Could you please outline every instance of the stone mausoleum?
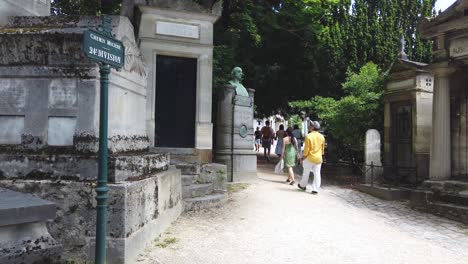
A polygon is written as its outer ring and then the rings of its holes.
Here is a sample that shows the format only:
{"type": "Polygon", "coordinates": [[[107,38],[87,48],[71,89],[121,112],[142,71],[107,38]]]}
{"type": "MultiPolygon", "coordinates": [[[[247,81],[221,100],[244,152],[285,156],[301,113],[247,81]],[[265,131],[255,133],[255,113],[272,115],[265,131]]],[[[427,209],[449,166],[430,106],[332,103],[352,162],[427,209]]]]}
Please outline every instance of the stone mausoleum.
{"type": "Polygon", "coordinates": [[[468,0],[458,0],[442,13],[435,17],[427,19],[422,23],[420,30],[422,37],[433,41],[433,62],[423,68],[434,75],[433,88],[433,94],[429,172],[428,179],[418,189],[411,192],[410,198],[412,206],[468,224],[468,124],[467,120],[468,114],[468,91],[466,87],[468,80],[468,0]]]}
{"type": "Polygon", "coordinates": [[[386,85],[384,93],[384,163],[385,167],[384,172],[386,177],[393,178],[401,178],[399,183],[415,183],[428,178],[429,168],[429,159],[432,117],[433,77],[428,71],[423,68],[428,65],[426,64],[408,60],[404,52],[401,58],[397,59],[390,72],[389,79],[386,85]]]}
{"type": "Polygon", "coordinates": [[[468,130],[467,115],[468,93],[466,87],[467,80],[468,46],[468,0],[459,0],[441,14],[423,24],[421,31],[422,36],[427,39],[433,40],[433,62],[426,68],[434,74],[434,86],[432,124],[432,133],[429,178],[433,180],[468,179],[468,130]]]}
{"type": "MultiPolygon", "coordinates": [[[[176,1],[154,0],[135,7],[136,11],[132,21],[123,16],[112,16],[112,33],[125,45],[125,66],[120,71],[112,70],[109,80],[109,189],[107,236],[107,263],[134,263],[139,253],[179,216],[182,211],[220,205],[226,201],[226,165],[212,164],[212,121],[211,116],[212,50],[213,24],[220,15],[221,4],[200,5],[190,1],[176,1]]],[[[56,208],[55,218],[47,223],[50,234],[63,248],[62,260],[94,260],[94,247],[96,207],[95,192],[99,127],[99,65],[85,57],[82,45],[84,30],[100,27],[102,22],[100,17],[80,17],[30,16],[26,17],[9,17],[7,23],[0,27],[0,187],[23,193],[27,193],[54,203],[56,208]]],[[[14,13],[13,15],[36,15],[33,13],[14,13]]],[[[51,214],[37,218],[45,221],[51,214]]]]}
{"type": "Polygon", "coordinates": [[[215,3],[210,9],[206,9],[190,1],[152,1],[156,3],[150,6],[140,5],[137,12],[138,36],[141,51],[149,66],[147,82],[148,92],[145,117],[146,127],[151,147],[159,152],[171,153],[173,158],[179,158],[183,161],[189,161],[205,163],[212,161],[213,134],[212,113],[212,72],[213,50],[213,24],[221,14],[221,1],[215,3]]]}

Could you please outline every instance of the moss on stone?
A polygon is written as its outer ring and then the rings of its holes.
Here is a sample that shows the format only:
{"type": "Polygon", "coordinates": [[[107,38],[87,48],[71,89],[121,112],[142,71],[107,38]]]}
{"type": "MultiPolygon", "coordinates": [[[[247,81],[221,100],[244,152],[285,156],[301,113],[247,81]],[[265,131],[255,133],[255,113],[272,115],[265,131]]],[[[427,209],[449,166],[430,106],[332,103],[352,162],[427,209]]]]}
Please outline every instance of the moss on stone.
{"type": "Polygon", "coordinates": [[[243,190],[248,188],[251,185],[247,183],[230,183],[227,185],[227,189],[229,193],[234,193],[239,192],[243,190]]]}

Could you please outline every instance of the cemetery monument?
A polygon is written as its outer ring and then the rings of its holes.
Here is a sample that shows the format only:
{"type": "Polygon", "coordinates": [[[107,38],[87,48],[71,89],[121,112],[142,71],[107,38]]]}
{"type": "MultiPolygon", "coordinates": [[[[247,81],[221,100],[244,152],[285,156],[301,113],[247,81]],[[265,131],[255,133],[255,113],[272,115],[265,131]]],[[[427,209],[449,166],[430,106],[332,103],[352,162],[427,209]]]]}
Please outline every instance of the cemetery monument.
{"type": "Polygon", "coordinates": [[[257,158],[253,148],[253,143],[254,129],[253,125],[254,103],[254,90],[245,88],[242,83],[243,75],[241,67],[235,67],[231,73],[231,81],[221,90],[218,98],[217,135],[217,143],[215,156],[215,160],[220,163],[227,165],[228,176],[228,180],[236,182],[249,180],[256,177],[257,164],[256,166],[257,158]]]}

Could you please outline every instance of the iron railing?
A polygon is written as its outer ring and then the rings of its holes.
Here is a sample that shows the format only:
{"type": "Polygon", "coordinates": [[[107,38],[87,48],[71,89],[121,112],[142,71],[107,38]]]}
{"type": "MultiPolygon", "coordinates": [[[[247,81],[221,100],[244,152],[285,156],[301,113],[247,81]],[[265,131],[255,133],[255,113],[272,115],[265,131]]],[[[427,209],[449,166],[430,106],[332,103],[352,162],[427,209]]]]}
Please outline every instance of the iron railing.
{"type": "Polygon", "coordinates": [[[363,164],[359,167],[361,171],[361,180],[363,179],[372,186],[376,184],[386,187],[389,189],[392,187],[409,187],[413,188],[417,186],[422,182],[418,174],[418,170],[417,166],[407,166],[385,165],[374,165],[372,161],[371,164],[363,164]],[[367,182],[368,179],[371,182],[367,182]]]}

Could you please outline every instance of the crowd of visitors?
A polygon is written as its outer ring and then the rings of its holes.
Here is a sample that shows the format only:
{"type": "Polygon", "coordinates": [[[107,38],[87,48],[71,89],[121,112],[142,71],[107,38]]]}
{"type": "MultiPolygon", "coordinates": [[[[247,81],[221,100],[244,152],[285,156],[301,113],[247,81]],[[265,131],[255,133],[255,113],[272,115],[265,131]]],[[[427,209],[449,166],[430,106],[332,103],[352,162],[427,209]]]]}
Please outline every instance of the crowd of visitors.
{"type": "Polygon", "coordinates": [[[294,166],[303,166],[303,172],[301,180],[297,185],[298,188],[305,191],[307,186],[310,172],[314,173],[314,178],[312,186],[312,194],[319,194],[321,183],[321,164],[322,166],[325,144],[325,138],[319,131],[320,127],[320,123],[316,121],[309,121],[308,126],[308,134],[303,136],[297,124],[292,128],[284,129],[284,125],[280,125],[278,131],[275,132],[270,126],[270,122],[267,120],[262,128],[257,127],[255,134],[255,151],[260,152],[260,142],[264,150],[264,155],[267,161],[270,162],[270,155],[271,147],[276,139],[275,154],[281,159],[277,166],[286,167],[288,172],[288,177],[286,182],[293,186],[296,182],[294,172],[294,166]],[[301,146],[304,145],[303,152],[301,146]]]}

